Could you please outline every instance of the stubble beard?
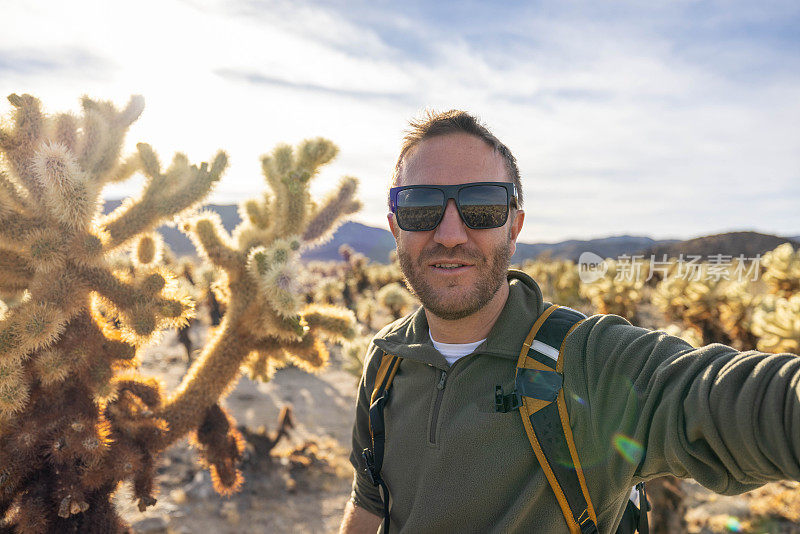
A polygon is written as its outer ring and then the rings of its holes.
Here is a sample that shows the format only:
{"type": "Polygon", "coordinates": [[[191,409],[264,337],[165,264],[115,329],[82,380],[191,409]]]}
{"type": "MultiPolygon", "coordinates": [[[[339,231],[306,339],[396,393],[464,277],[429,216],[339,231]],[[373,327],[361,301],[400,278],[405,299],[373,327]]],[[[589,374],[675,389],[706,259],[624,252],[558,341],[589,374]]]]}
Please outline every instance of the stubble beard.
{"type": "Polygon", "coordinates": [[[398,247],[397,252],[400,265],[407,287],[420,301],[426,310],[445,320],[457,320],[470,316],[488,304],[506,280],[511,255],[510,240],[497,246],[488,258],[477,253],[457,248],[447,250],[443,247],[425,252],[414,262],[406,251],[398,247]],[[426,258],[451,258],[455,261],[460,260],[469,260],[477,270],[477,282],[465,295],[456,297],[456,302],[450,304],[443,302],[439,292],[447,288],[438,289],[432,286],[426,279],[424,272],[428,268],[426,258]],[[436,253],[443,249],[446,253],[436,253]]]}

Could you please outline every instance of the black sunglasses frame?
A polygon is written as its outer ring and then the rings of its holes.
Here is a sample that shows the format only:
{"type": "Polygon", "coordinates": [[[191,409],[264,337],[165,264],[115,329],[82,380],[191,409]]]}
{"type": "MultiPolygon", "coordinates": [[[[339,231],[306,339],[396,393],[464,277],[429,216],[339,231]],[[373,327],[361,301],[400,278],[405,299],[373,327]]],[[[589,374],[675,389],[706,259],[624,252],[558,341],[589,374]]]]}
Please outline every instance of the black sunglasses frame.
{"type": "Polygon", "coordinates": [[[450,199],[453,199],[462,222],[470,229],[489,229],[501,227],[507,222],[512,199],[516,208],[517,204],[517,192],[515,184],[511,182],[471,182],[460,184],[448,185],[418,184],[394,187],[390,188],[389,197],[389,206],[400,228],[405,231],[431,231],[438,227],[445,213],[447,205],[450,199]],[[476,227],[469,224],[465,219],[462,213],[458,198],[459,192],[464,188],[481,185],[502,186],[506,191],[506,214],[502,223],[496,226],[488,227],[476,227]],[[403,190],[416,188],[436,189],[443,192],[444,196],[444,200],[442,212],[435,225],[429,228],[421,229],[408,229],[403,227],[396,215],[398,194],[403,190]]]}

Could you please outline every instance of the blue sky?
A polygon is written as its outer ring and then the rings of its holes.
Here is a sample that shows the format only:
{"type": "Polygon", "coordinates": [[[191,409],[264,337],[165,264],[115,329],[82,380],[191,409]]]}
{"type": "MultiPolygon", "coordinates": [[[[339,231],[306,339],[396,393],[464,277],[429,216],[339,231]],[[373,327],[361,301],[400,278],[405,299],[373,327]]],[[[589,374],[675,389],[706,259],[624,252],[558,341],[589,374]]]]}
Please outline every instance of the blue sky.
{"type": "MultiPolygon", "coordinates": [[[[339,144],[342,154],[313,184],[316,194],[330,189],[344,174],[358,177],[365,208],[355,219],[376,226],[385,226],[385,189],[407,121],[425,108],[470,110],[487,123],[518,157],[525,190],[527,219],[521,240],[531,242],[630,234],[683,238],[731,230],[751,229],[784,235],[800,235],[800,6],[797,2],[618,1],[461,2],[305,2],[242,0],[143,0],[134,4],[85,0],[23,3],[0,0],[5,30],[0,36],[0,94],[28,92],[40,96],[48,110],[76,109],[82,93],[124,104],[130,94],[144,94],[147,109],[128,137],[128,151],[139,141],[150,142],[166,161],[174,151],[186,152],[193,161],[208,160],[219,147],[229,152],[232,164],[211,200],[234,203],[263,191],[258,158],[277,143],[324,135],[339,144]]],[[[135,194],[142,181],[137,179],[106,189],[108,199],[135,194]]],[[[1,103],[0,113],[7,115],[10,105],[1,103]]]]}

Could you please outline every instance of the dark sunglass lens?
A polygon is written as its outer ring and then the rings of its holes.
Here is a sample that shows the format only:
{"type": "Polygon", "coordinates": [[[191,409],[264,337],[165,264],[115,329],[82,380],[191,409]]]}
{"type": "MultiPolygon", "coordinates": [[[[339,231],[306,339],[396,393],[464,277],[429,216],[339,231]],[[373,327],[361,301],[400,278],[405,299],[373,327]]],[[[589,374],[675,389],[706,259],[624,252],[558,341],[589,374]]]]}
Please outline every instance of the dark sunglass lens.
{"type": "Polygon", "coordinates": [[[499,227],[506,223],[508,212],[508,200],[507,191],[503,186],[487,185],[479,185],[462,188],[459,193],[459,204],[462,217],[467,225],[476,229],[486,229],[499,227]]]}
{"type": "Polygon", "coordinates": [[[441,190],[422,187],[416,187],[399,191],[397,195],[397,205],[395,213],[399,227],[407,231],[418,231],[431,230],[435,228],[442,216],[444,209],[444,194],[441,190]]]}

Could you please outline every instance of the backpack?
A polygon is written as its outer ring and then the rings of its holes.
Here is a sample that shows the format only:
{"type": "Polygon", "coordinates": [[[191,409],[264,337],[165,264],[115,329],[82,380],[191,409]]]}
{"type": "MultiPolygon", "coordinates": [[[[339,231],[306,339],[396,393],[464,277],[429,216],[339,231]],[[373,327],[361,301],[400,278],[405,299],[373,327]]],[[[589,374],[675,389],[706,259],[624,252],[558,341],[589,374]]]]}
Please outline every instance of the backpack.
{"type": "MultiPolygon", "coordinates": [[[[514,390],[506,395],[498,384],[495,390],[495,411],[505,413],[519,409],[531,445],[562,510],[571,534],[590,534],[598,532],[596,514],[590,498],[569,422],[563,391],[563,361],[562,354],[566,338],[586,317],[577,311],[556,305],[550,305],[535,322],[524,343],[518,359],[514,390]]],[[[383,411],[393,379],[401,361],[400,357],[383,354],[370,400],[369,416],[372,447],[362,451],[366,474],[373,485],[380,488],[384,509],[384,532],[388,532],[390,522],[388,489],[380,474],[382,466],[385,441],[383,411]]],[[[634,487],[616,534],[649,533],[646,511],[650,509],[643,481],[634,487]],[[646,509],[643,514],[637,501],[646,509]]]]}

